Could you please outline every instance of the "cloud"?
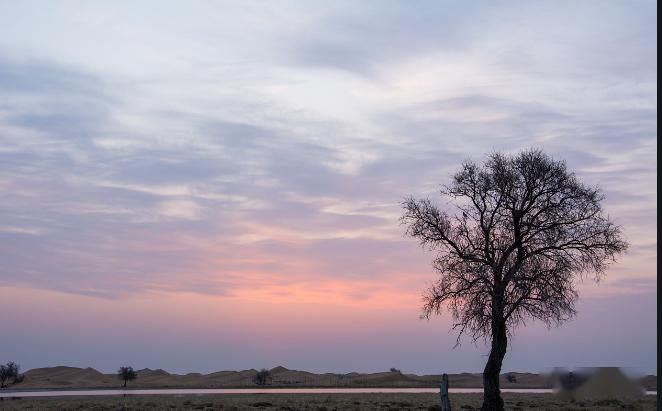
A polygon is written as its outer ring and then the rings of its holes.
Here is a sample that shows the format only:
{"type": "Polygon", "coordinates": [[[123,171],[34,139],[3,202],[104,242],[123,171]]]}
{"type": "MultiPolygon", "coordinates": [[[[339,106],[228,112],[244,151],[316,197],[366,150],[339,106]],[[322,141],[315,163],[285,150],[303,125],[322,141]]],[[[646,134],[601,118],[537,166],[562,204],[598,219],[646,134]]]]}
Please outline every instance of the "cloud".
{"type": "MultiPolygon", "coordinates": [[[[353,281],[358,289],[345,292],[359,298],[400,287],[414,293],[419,287],[406,278],[426,279],[430,275],[429,258],[401,235],[399,203],[405,195],[433,196],[464,158],[480,159],[487,151],[539,146],[564,160],[587,182],[605,187],[608,210],[625,226],[643,261],[651,257],[650,245],[657,242],[650,221],[655,220],[656,78],[654,23],[647,7],[566,3],[561,8],[510,1],[479,8],[459,2],[424,2],[414,9],[399,2],[348,2],[325,6],[289,2],[280,7],[250,5],[164,5],[155,11],[124,5],[67,12],[67,7],[28,12],[15,5],[13,12],[35,21],[50,13],[62,17],[49,25],[34,25],[30,35],[5,17],[0,33],[12,31],[16,44],[0,41],[0,92],[7,97],[0,102],[0,229],[0,282],[108,297],[165,289],[229,295],[252,285],[276,290],[285,285],[338,287],[337,281],[353,281]],[[124,23],[90,26],[90,21],[124,23]]],[[[652,278],[652,264],[644,261],[642,278],[652,278]]]]}
{"type": "Polygon", "coordinates": [[[56,96],[78,96],[85,97],[98,96],[98,87],[99,79],[81,70],[73,70],[65,65],[55,64],[51,61],[47,60],[32,59],[20,61],[3,58],[0,61],[0,88],[4,93],[37,94],[56,96]]]}
{"type": "Polygon", "coordinates": [[[492,7],[477,8],[456,3],[423,2],[416,8],[409,7],[399,2],[389,1],[385,2],[371,2],[359,4],[354,2],[342,3],[335,10],[312,21],[306,29],[306,36],[292,36],[287,43],[292,44],[289,61],[293,64],[314,68],[322,68],[340,70],[365,77],[368,82],[370,77],[378,76],[385,66],[397,60],[432,52],[447,51],[451,52],[468,48],[476,38],[478,33],[468,23],[482,20],[492,7]]]}
{"type": "Polygon", "coordinates": [[[171,200],[173,201],[165,201],[160,203],[159,206],[158,211],[160,215],[171,218],[190,220],[196,220],[200,218],[200,208],[194,201],[171,200]]]}

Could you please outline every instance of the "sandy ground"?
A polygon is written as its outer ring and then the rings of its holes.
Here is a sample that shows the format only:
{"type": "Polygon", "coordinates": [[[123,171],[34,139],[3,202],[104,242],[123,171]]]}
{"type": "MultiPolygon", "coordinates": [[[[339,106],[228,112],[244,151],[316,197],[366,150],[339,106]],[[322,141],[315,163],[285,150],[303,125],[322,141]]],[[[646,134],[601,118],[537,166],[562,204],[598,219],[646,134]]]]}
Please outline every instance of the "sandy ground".
{"type": "MultiPolygon", "coordinates": [[[[289,370],[283,367],[272,368],[268,384],[272,387],[438,387],[441,375],[424,375],[404,374],[396,372],[335,374],[331,373],[317,374],[303,371],[289,370]]],[[[229,371],[221,371],[208,374],[192,373],[183,375],[170,373],[163,370],[142,369],[137,371],[137,380],[130,382],[129,386],[133,388],[203,388],[256,387],[253,379],[257,370],[229,371]]],[[[17,384],[12,384],[10,388],[22,390],[37,389],[118,388],[121,384],[116,374],[106,374],[92,368],[82,368],[58,366],[54,367],[32,369],[24,373],[24,382],[17,384]]],[[[513,373],[516,377],[516,382],[509,382],[505,374],[500,377],[501,388],[551,388],[551,382],[543,375],[528,373],[513,373]]],[[[482,375],[477,373],[449,374],[450,388],[482,388],[482,375]]],[[[657,376],[649,376],[642,382],[650,390],[655,390],[657,385],[657,376]]]]}
{"type": "MultiPolygon", "coordinates": [[[[0,401],[0,410],[234,410],[270,410],[287,411],[300,410],[323,411],[356,410],[378,410],[382,411],[401,410],[439,410],[439,399],[437,394],[315,394],[283,395],[261,394],[262,395],[170,396],[85,397],[6,399],[0,401]]],[[[570,402],[564,401],[551,394],[503,394],[507,410],[656,410],[656,396],[647,396],[635,401],[623,401],[613,400],[570,402]]],[[[482,401],[482,394],[450,394],[453,410],[478,410],[482,401]]]]}
{"type": "MultiPolygon", "coordinates": [[[[272,387],[438,387],[441,375],[424,375],[404,374],[397,372],[335,374],[331,373],[319,374],[277,367],[272,369],[267,384],[272,387]]],[[[192,388],[255,387],[254,378],[257,370],[229,371],[221,371],[208,374],[192,373],[183,375],[170,373],[164,370],[141,369],[137,371],[137,379],[128,383],[131,388],[192,388]]],[[[11,389],[25,389],[42,388],[46,389],[69,388],[115,388],[121,385],[116,374],[106,374],[92,368],[82,368],[58,366],[54,367],[33,369],[24,373],[24,382],[12,385],[11,389]]],[[[550,388],[549,383],[542,375],[528,373],[516,373],[517,383],[509,383],[504,374],[501,378],[501,388],[550,388]]],[[[478,388],[482,386],[482,375],[475,373],[449,374],[450,386],[456,388],[478,388]]]]}

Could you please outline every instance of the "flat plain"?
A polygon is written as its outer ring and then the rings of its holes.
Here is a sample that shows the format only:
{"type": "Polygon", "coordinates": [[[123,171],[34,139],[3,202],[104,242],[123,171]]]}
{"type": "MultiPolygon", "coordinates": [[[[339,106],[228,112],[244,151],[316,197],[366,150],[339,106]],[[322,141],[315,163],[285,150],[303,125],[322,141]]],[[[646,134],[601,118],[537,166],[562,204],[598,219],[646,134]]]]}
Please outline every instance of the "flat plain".
{"type": "MultiPolygon", "coordinates": [[[[401,410],[432,411],[439,410],[439,396],[435,394],[305,394],[287,395],[262,394],[256,395],[239,394],[235,395],[165,396],[167,395],[95,397],[52,397],[5,399],[0,402],[0,410],[66,410],[230,410],[234,411],[247,410],[289,411],[302,410],[311,411],[370,410],[388,411],[401,410]]],[[[611,400],[570,402],[561,399],[552,394],[521,394],[503,393],[507,410],[645,410],[657,410],[656,396],[649,395],[639,399],[627,401],[611,400]]],[[[478,410],[482,401],[482,394],[450,394],[453,410],[478,410]]]]}

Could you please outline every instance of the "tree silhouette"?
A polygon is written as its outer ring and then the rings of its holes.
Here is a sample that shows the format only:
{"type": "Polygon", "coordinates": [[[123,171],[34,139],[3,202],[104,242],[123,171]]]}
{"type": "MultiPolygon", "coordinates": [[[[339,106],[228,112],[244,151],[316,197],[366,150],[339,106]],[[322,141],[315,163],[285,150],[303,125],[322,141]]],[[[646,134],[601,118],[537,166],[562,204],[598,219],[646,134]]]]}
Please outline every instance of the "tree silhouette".
{"type": "Polygon", "coordinates": [[[470,333],[474,341],[481,339],[491,343],[490,353],[483,373],[484,391],[483,410],[504,410],[503,401],[500,395],[499,378],[502,362],[507,350],[508,337],[515,328],[532,319],[541,320],[549,326],[559,324],[575,315],[575,303],[577,299],[576,280],[593,274],[596,281],[601,278],[607,265],[615,260],[616,255],[628,249],[619,229],[603,212],[601,205],[603,197],[599,189],[582,184],[563,161],[556,161],[539,150],[527,150],[514,155],[490,154],[481,165],[467,160],[453,177],[450,185],[441,188],[441,196],[454,203],[455,213],[451,214],[441,210],[428,199],[407,198],[403,203],[404,213],[400,220],[406,227],[406,234],[419,240],[421,246],[437,253],[433,266],[440,274],[439,280],[424,294],[423,317],[439,314],[445,306],[452,314],[454,322],[453,329],[458,330],[457,345],[464,333],[470,333]]]}
{"type": "Polygon", "coordinates": [[[268,370],[263,368],[259,371],[258,371],[254,377],[254,380],[255,384],[260,385],[266,385],[268,379],[271,375],[271,372],[268,370]]]}
{"type": "Polygon", "coordinates": [[[0,388],[4,388],[6,382],[10,377],[9,371],[6,365],[0,364],[0,388]]]}
{"type": "Polygon", "coordinates": [[[5,388],[7,385],[7,381],[11,378],[13,383],[21,382],[23,377],[19,375],[20,366],[16,363],[11,361],[4,365],[0,365],[0,388],[5,388]]]}
{"type": "Polygon", "coordinates": [[[123,387],[127,387],[127,382],[130,381],[137,379],[137,375],[133,368],[129,366],[123,366],[119,368],[118,373],[118,378],[124,381],[123,386],[123,387]]]}

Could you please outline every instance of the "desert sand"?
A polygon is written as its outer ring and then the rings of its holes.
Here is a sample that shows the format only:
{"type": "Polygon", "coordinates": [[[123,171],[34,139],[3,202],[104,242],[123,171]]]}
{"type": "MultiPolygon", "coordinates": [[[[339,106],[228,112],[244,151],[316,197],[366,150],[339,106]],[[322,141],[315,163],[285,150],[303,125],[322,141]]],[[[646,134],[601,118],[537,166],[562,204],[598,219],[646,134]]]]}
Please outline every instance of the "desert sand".
{"type": "MultiPolygon", "coordinates": [[[[288,369],[283,367],[276,367],[271,370],[271,376],[267,386],[276,387],[438,387],[441,375],[418,375],[395,372],[334,374],[330,373],[318,374],[288,369]]],[[[256,387],[253,378],[257,372],[253,369],[240,371],[221,371],[208,374],[192,373],[182,375],[170,373],[161,369],[143,369],[137,371],[137,379],[128,383],[129,388],[227,388],[256,387]]],[[[10,385],[9,389],[23,390],[30,389],[118,388],[121,383],[115,374],[106,374],[91,368],[82,368],[59,366],[33,369],[24,372],[24,382],[10,385]]],[[[501,388],[551,388],[550,382],[543,375],[528,373],[514,373],[517,382],[508,382],[504,373],[501,378],[501,388]]],[[[477,373],[448,374],[450,386],[454,388],[482,388],[482,375],[477,373]]],[[[643,381],[645,387],[650,390],[655,390],[657,386],[657,376],[647,376],[643,381]]]]}

